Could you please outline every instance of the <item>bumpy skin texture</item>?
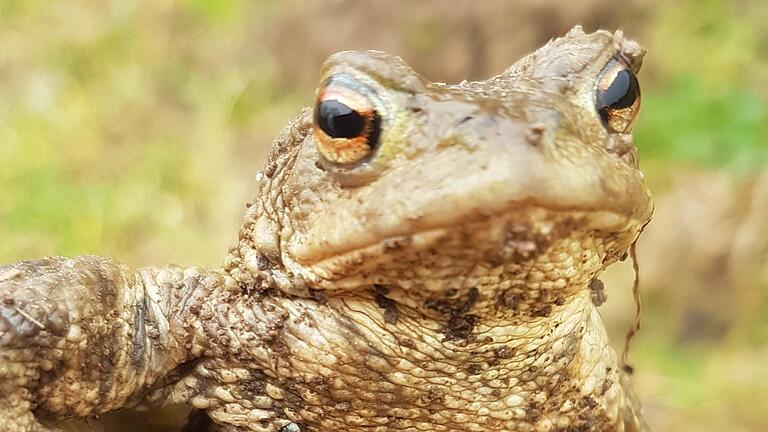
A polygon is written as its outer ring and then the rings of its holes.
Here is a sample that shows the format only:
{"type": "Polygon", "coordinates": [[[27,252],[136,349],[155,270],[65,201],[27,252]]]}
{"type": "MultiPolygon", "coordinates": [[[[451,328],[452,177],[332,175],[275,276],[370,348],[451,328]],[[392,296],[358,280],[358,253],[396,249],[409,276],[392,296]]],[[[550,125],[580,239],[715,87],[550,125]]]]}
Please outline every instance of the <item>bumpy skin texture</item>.
{"type": "Polygon", "coordinates": [[[333,55],[324,66],[322,81],[342,73],[371,90],[382,122],[376,150],[363,162],[342,167],[319,156],[311,109],[305,111],[277,138],[236,242],[220,270],[172,267],[131,270],[111,260],[89,257],[22,262],[0,267],[0,421],[9,432],[44,431],[61,419],[90,416],[120,408],[187,402],[197,409],[188,428],[234,431],[645,431],[640,408],[609,344],[589,286],[601,271],[624,255],[651,217],[652,203],[637,164],[636,150],[630,134],[607,131],[594,106],[599,74],[612,58],[620,57],[637,71],[644,51],[619,33],[599,32],[587,35],[577,28],[487,81],[451,85],[428,83],[397,58],[378,52],[349,52],[333,55]]]}

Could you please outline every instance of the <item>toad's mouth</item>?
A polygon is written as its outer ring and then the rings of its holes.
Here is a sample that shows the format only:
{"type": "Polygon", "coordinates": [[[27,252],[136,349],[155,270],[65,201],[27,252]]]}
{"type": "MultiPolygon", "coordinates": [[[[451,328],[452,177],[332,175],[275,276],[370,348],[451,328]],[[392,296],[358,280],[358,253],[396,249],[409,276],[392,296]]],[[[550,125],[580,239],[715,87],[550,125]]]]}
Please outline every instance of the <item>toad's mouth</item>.
{"type": "Polygon", "coordinates": [[[509,263],[520,263],[533,259],[555,241],[574,235],[593,236],[615,236],[628,246],[638,236],[644,222],[619,213],[607,210],[581,210],[515,206],[499,214],[488,216],[479,215],[449,224],[429,227],[413,232],[388,236],[359,247],[353,247],[330,254],[330,247],[316,251],[316,259],[307,261],[308,253],[301,259],[283,252],[283,263],[295,274],[300,274],[320,287],[326,284],[335,289],[353,288],[365,281],[379,284],[380,269],[395,261],[414,262],[418,260],[446,260],[458,262],[484,263],[490,266],[509,263]]]}
{"type": "Polygon", "coordinates": [[[283,227],[280,236],[283,261],[296,269],[309,268],[334,277],[343,268],[376,260],[388,246],[411,241],[411,248],[427,248],[432,238],[445,236],[439,233],[465,232],[468,224],[478,231],[486,231],[486,221],[512,219],[530,226],[546,225],[548,219],[570,213],[586,220],[593,230],[614,231],[632,223],[645,224],[652,212],[652,201],[640,170],[593,146],[581,145],[572,154],[556,155],[512,141],[487,142],[470,150],[456,146],[448,147],[427,157],[400,159],[379,177],[364,186],[343,190],[312,213],[302,215],[283,227]]]}

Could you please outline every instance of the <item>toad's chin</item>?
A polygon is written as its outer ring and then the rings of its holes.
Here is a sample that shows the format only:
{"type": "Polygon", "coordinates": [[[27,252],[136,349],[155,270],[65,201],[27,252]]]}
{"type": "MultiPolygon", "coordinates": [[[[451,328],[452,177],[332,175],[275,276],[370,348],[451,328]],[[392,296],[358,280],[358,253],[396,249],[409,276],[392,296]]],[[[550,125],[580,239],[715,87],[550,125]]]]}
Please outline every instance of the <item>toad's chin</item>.
{"type": "Polygon", "coordinates": [[[353,289],[374,284],[406,284],[410,281],[428,290],[433,286],[435,290],[447,289],[443,281],[451,279],[460,280],[471,274],[479,275],[485,270],[492,272],[500,266],[521,265],[535,259],[557,241],[571,237],[588,237],[598,232],[615,238],[615,249],[624,249],[639,235],[642,225],[634,219],[609,211],[552,210],[539,207],[511,209],[498,215],[479,218],[460,224],[432,228],[407,235],[390,237],[363,247],[328,256],[319,249],[316,260],[298,260],[288,254],[283,253],[283,262],[290,273],[300,276],[315,288],[339,290],[353,289]]]}

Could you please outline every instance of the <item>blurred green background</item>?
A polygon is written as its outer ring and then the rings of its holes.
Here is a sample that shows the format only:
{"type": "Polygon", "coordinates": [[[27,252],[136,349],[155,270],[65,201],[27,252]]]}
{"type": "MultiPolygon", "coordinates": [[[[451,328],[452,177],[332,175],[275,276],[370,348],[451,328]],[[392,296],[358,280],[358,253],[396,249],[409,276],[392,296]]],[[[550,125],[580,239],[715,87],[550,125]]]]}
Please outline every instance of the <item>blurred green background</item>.
{"type": "MultiPolygon", "coordinates": [[[[272,138],[311,99],[319,65],[328,54],[343,49],[376,48],[396,52],[430,80],[481,79],[501,71],[519,57],[580,22],[588,30],[622,28],[650,50],[642,72],[643,106],[636,133],[644,170],[657,199],[657,214],[639,244],[642,289],[646,305],[643,329],[632,347],[635,382],[655,431],[768,431],[768,2],[754,0],[652,1],[455,1],[449,9],[440,1],[262,1],[3,0],[0,4],[0,263],[47,255],[105,254],[115,256],[133,265],[167,262],[217,265],[235,236],[240,215],[272,138]]],[[[602,309],[618,350],[633,315],[630,265],[620,264],[606,272],[609,301],[602,309]]]]}

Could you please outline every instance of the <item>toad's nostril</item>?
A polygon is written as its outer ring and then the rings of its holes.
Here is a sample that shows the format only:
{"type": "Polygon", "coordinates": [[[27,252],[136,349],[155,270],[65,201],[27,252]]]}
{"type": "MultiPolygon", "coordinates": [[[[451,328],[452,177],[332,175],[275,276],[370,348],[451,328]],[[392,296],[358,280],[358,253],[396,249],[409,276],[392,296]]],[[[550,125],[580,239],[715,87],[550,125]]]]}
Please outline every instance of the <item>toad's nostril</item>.
{"type": "Polygon", "coordinates": [[[542,137],[545,131],[545,127],[542,123],[537,123],[530,126],[525,135],[525,139],[529,144],[533,146],[537,146],[541,143],[542,137]]]}

